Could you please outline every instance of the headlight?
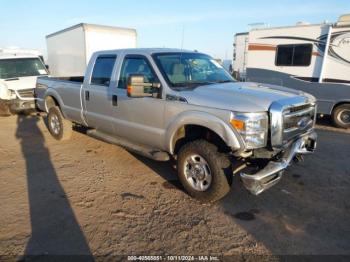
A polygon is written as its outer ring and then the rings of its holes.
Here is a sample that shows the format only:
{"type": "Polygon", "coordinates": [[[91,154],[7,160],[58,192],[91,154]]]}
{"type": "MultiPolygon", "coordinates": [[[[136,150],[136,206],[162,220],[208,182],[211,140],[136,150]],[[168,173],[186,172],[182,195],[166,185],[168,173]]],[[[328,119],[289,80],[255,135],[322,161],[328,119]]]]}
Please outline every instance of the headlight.
{"type": "Polygon", "coordinates": [[[2,81],[0,81],[0,99],[6,100],[10,100],[12,96],[11,92],[7,87],[6,83],[2,81]]]}
{"type": "Polygon", "coordinates": [[[233,127],[241,134],[245,142],[247,149],[253,149],[258,148],[265,147],[267,143],[268,125],[268,116],[266,112],[260,113],[233,113],[230,122],[233,127]]]}

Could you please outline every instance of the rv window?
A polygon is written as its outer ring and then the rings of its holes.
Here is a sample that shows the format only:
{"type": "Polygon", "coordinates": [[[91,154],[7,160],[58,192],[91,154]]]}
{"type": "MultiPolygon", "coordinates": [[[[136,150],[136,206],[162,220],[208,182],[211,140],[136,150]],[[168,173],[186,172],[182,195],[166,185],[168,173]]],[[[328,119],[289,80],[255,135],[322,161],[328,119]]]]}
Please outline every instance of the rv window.
{"type": "Polygon", "coordinates": [[[278,45],[277,47],[276,58],[275,62],[276,66],[309,66],[311,62],[312,50],[312,45],[310,44],[296,44],[294,45],[278,45]]]}
{"type": "Polygon", "coordinates": [[[113,68],[116,60],[116,56],[114,55],[102,55],[104,56],[99,56],[96,60],[93,70],[91,80],[91,84],[109,86],[110,80],[112,73],[113,68]]]}

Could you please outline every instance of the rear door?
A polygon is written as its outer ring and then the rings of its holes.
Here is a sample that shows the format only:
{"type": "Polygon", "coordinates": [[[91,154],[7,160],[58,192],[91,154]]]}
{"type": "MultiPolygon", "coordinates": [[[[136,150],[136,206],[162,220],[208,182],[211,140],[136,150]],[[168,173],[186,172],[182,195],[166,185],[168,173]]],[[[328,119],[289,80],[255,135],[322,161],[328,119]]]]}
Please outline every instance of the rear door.
{"type": "Polygon", "coordinates": [[[113,70],[116,64],[117,55],[99,55],[96,59],[94,64],[90,73],[88,71],[86,76],[90,75],[90,79],[85,79],[84,84],[82,98],[82,102],[84,100],[85,118],[89,126],[101,131],[109,133],[113,133],[112,114],[112,96],[109,91],[111,83],[111,78],[113,70]]]}

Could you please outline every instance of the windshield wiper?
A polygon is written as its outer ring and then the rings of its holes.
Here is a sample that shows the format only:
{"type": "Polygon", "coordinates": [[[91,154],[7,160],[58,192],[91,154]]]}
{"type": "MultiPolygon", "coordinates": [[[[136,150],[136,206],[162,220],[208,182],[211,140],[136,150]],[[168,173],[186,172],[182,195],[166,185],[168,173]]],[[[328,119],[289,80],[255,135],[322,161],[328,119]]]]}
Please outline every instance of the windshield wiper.
{"type": "Polygon", "coordinates": [[[19,78],[17,77],[13,77],[11,78],[6,78],[5,81],[12,81],[19,80],[19,78]]]}
{"type": "Polygon", "coordinates": [[[224,80],[215,82],[216,83],[226,83],[235,82],[232,80],[224,80]]]}
{"type": "Polygon", "coordinates": [[[203,85],[207,85],[214,84],[217,82],[203,81],[194,81],[192,82],[175,83],[172,85],[175,87],[185,87],[183,88],[190,87],[195,87],[203,85]]]}

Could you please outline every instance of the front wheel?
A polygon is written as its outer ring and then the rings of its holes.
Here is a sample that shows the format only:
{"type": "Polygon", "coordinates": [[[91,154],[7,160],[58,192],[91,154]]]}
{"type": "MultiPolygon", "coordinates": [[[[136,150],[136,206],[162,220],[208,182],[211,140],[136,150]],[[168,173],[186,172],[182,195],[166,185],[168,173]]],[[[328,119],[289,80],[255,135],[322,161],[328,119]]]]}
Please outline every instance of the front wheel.
{"type": "Polygon", "coordinates": [[[338,106],[333,110],[332,114],[332,118],[333,122],[337,127],[346,128],[350,128],[350,104],[345,104],[338,106]]]}
{"type": "Polygon", "coordinates": [[[51,135],[57,140],[66,140],[70,139],[72,132],[72,126],[71,122],[65,119],[62,114],[59,108],[60,107],[54,106],[49,109],[48,116],[48,128],[51,135]]]}
{"type": "Polygon", "coordinates": [[[177,165],[179,179],[189,195],[201,201],[208,202],[214,202],[224,197],[230,190],[232,179],[232,166],[230,161],[227,156],[219,152],[216,146],[204,140],[197,140],[184,145],[180,150],[178,156],[178,161],[177,165]]]}

